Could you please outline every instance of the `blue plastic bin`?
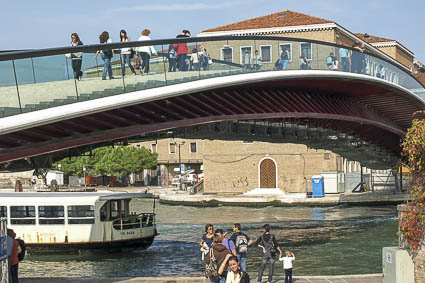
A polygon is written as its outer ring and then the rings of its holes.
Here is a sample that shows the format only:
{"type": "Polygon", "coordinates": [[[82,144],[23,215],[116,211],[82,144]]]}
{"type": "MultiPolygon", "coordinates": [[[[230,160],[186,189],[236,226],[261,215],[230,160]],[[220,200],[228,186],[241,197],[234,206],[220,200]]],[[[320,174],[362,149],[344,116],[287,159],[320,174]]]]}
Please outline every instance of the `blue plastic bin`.
{"type": "Polygon", "coordinates": [[[312,177],[312,197],[323,197],[325,196],[324,191],[324,181],[322,176],[320,175],[315,175],[313,176],[312,177]]]}

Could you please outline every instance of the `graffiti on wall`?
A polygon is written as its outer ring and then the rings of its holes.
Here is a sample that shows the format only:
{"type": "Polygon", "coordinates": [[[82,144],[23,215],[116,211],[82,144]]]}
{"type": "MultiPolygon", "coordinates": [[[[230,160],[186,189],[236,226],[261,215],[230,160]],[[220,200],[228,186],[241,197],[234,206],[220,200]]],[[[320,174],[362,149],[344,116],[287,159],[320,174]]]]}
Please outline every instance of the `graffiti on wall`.
{"type": "Polygon", "coordinates": [[[248,177],[246,176],[242,176],[244,177],[240,177],[231,181],[233,188],[244,188],[249,186],[248,177]]]}
{"type": "Polygon", "coordinates": [[[231,179],[225,179],[219,176],[215,176],[206,180],[209,187],[213,188],[215,190],[223,190],[240,189],[247,188],[249,185],[249,181],[247,176],[242,176],[231,179]]]}

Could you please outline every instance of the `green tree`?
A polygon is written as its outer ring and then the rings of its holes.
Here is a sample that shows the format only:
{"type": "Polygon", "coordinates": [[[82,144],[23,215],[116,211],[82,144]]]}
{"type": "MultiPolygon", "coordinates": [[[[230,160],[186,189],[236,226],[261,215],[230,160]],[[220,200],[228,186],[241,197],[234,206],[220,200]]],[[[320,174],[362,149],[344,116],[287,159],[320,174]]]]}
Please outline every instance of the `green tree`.
{"type": "Polygon", "coordinates": [[[95,165],[95,171],[101,174],[112,175],[127,176],[132,173],[138,173],[145,169],[152,169],[156,167],[157,163],[157,154],[150,151],[143,147],[141,148],[132,147],[124,146],[117,146],[112,148],[108,148],[104,153],[100,159],[95,165]]]}
{"type": "Polygon", "coordinates": [[[157,165],[157,153],[153,153],[149,150],[143,147],[139,148],[127,146],[117,146],[113,147],[105,147],[97,148],[92,151],[92,156],[81,156],[66,158],[53,164],[53,168],[57,169],[59,164],[61,164],[61,170],[67,175],[76,175],[80,177],[83,176],[83,167],[86,167],[86,175],[108,175],[112,176],[116,175],[128,177],[131,173],[138,173],[145,169],[154,169],[157,165]]]}

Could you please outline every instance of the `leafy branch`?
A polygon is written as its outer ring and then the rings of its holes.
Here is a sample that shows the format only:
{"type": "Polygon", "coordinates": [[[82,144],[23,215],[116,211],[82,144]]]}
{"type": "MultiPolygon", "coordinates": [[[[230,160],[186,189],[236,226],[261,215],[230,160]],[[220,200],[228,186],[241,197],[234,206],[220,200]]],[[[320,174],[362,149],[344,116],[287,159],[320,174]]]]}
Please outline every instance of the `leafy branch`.
{"type": "MultiPolygon", "coordinates": [[[[425,161],[425,119],[414,119],[411,126],[408,131],[402,145],[403,150],[402,155],[407,161],[407,165],[410,171],[409,174],[411,185],[409,188],[409,193],[411,196],[411,200],[407,204],[407,212],[399,219],[400,232],[404,238],[408,246],[414,255],[418,250],[425,234],[425,161]]],[[[416,115],[425,114],[425,111],[419,111],[414,114],[416,115]]]]}

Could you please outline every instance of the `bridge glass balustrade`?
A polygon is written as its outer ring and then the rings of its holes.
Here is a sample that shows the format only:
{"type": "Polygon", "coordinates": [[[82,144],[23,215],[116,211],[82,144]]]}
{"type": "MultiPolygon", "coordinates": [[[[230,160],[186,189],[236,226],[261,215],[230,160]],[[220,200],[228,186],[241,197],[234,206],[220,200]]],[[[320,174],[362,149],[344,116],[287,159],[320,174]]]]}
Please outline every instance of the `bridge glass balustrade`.
{"type": "Polygon", "coordinates": [[[62,54],[56,55],[16,60],[16,69],[22,112],[30,112],[75,102],[77,101],[77,96],[75,83],[73,77],[71,62],[62,54]]]}
{"type": "MultiPolygon", "coordinates": [[[[153,88],[172,85],[205,79],[256,72],[276,71],[315,70],[338,71],[362,74],[385,80],[408,89],[425,99],[425,89],[405,68],[373,55],[360,52],[353,48],[314,41],[281,37],[251,36],[225,36],[227,37],[190,38],[185,42],[173,40],[162,40],[160,45],[154,45],[157,54],[151,54],[149,62],[149,72],[144,68],[142,54],[133,56],[131,63],[137,75],[133,75],[127,62],[123,67],[121,60],[120,48],[114,48],[115,52],[111,66],[114,79],[102,80],[104,62],[100,55],[95,59],[95,48],[82,52],[82,80],[74,79],[73,61],[66,51],[59,50],[48,56],[36,55],[30,51],[19,59],[12,57],[1,59],[4,54],[0,54],[0,117],[4,117],[51,107],[153,88]],[[170,47],[178,44],[186,44],[188,51],[186,56],[173,57],[170,47]],[[139,60],[141,64],[136,70],[139,60]],[[125,76],[121,75],[124,68],[125,76]]],[[[140,45],[146,43],[134,42],[130,44],[135,51],[140,50],[140,45]]]]}
{"type": "Polygon", "coordinates": [[[13,115],[20,114],[21,112],[18,93],[15,79],[14,62],[10,60],[11,61],[0,61],[0,118],[13,115]]]}
{"type": "MultiPolygon", "coordinates": [[[[121,62],[121,56],[119,52],[115,51],[113,56],[110,60],[110,69],[106,64],[106,71],[104,75],[104,69],[106,60],[102,53],[99,53],[96,58],[94,52],[83,52],[82,67],[83,76],[81,80],[75,79],[75,91],[78,96],[78,101],[84,101],[122,94],[126,92],[126,81],[127,77],[131,77],[132,75],[131,71],[126,70],[124,78],[122,75],[121,62]],[[112,79],[110,78],[109,69],[113,72],[111,72],[112,79]]],[[[72,79],[74,79],[74,74],[72,74],[72,79]]]]}

